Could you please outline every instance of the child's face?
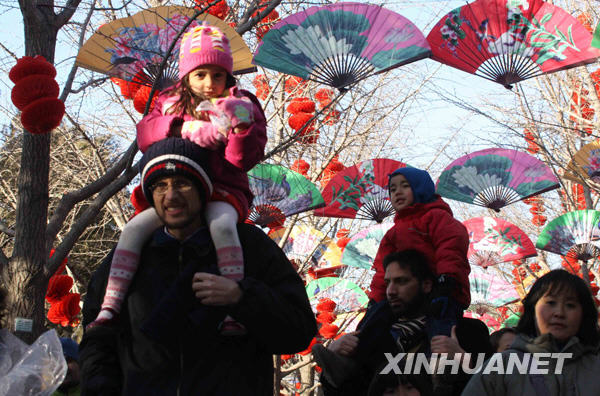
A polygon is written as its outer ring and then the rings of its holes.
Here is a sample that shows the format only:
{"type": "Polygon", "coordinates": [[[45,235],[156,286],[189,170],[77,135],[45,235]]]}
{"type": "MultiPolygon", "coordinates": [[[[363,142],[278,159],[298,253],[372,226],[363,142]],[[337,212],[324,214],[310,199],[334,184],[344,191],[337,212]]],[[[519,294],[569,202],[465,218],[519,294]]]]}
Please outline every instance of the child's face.
{"type": "Polygon", "coordinates": [[[190,72],[188,77],[190,86],[193,93],[197,95],[202,95],[211,98],[216,98],[221,96],[225,89],[227,77],[227,71],[222,67],[214,65],[203,65],[190,72]]]}
{"type": "Polygon", "coordinates": [[[550,333],[559,341],[566,341],[570,338],[578,333],[581,324],[582,316],[582,307],[574,293],[562,293],[554,295],[546,294],[539,299],[535,306],[535,311],[536,325],[539,335],[550,333]]]}
{"type": "Polygon", "coordinates": [[[397,212],[413,204],[414,200],[413,193],[412,189],[409,183],[403,175],[395,175],[390,179],[389,188],[390,200],[393,208],[397,212]]]}

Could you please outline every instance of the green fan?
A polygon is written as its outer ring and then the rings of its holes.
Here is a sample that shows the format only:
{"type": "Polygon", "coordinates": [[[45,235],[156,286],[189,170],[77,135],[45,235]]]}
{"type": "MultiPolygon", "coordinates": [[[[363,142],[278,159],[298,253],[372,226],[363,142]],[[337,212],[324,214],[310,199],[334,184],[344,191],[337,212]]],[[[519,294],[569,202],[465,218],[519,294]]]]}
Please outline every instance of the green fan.
{"type": "Polygon", "coordinates": [[[592,210],[579,210],[566,213],[548,223],[541,233],[537,241],[536,248],[562,255],[574,254],[577,259],[585,261],[598,256],[600,253],[600,230],[599,226],[600,216],[600,211],[592,210]]]}
{"type": "Polygon", "coordinates": [[[332,300],[336,303],[336,311],[343,312],[355,311],[367,306],[368,302],[368,298],[365,292],[357,285],[349,280],[336,277],[323,277],[307,284],[306,289],[311,305],[316,306],[321,298],[328,298],[332,300]]]}

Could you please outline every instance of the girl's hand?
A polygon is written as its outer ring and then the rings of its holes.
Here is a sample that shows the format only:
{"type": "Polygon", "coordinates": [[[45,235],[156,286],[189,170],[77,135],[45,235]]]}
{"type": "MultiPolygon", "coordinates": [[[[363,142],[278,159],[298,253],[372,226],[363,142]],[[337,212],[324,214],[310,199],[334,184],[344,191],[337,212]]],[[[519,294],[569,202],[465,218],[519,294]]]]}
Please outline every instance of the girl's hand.
{"type": "Polygon", "coordinates": [[[214,150],[219,148],[224,145],[227,139],[227,135],[218,130],[211,122],[197,120],[192,121],[187,121],[182,124],[181,136],[205,148],[214,150]]]}
{"type": "Polygon", "coordinates": [[[216,104],[217,108],[225,114],[229,118],[233,129],[239,128],[236,133],[247,128],[254,122],[253,103],[247,98],[242,98],[232,97],[218,100],[216,104]]]}

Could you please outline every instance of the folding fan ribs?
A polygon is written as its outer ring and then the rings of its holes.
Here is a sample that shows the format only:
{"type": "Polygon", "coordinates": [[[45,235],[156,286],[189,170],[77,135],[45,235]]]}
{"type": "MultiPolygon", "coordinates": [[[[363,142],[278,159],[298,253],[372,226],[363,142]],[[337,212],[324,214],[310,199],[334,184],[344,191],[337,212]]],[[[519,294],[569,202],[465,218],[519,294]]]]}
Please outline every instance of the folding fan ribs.
{"type": "Polygon", "coordinates": [[[248,177],[250,189],[254,196],[249,217],[252,222],[261,226],[268,226],[275,225],[282,226],[287,216],[300,213],[324,206],[325,202],[316,186],[300,174],[282,166],[270,164],[259,164],[248,172],[248,177]]]}
{"type": "Polygon", "coordinates": [[[344,90],[353,84],[373,74],[385,71],[429,56],[430,52],[429,46],[423,35],[415,25],[403,16],[380,6],[355,2],[341,2],[322,6],[310,7],[304,11],[288,16],[275,25],[264,37],[255,53],[254,63],[258,65],[344,90]]]}
{"type": "Polygon", "coordinates": [[[579,21],[559,7],[541,0],[478,0],[455,9],[442,18],[431,31],[427,38],[432,50],[432,58],[442,63],[501,84],[510,89],[514,83],[537,76],[594,62],[600,55],[600,50],[590,47],[592,36],[579,21]]]}
{"type": "Polygon", "coordinates": [[[523,199],[555,189],[559,187],[558,180],[549,167],[534,157],[516,150],[492,148],[471,153],[459,158],[446,167],[440,176],[436,186],[438,194],[444,197],[485,207],[498,211],[503,207],[523,199]]]}
{"type": "MultiPolygon", "coordinates": [[[[167,54],[168,50],[180,31],[195,14],[194,8],[176,6],[161,6],[143,10],[129,17],[115,20],[101,26],[86,42],[79,51],[76,60],[77,66],[142,85],[151,86],[158,79],[158,89],[164,89],[178,80],[178,45],[174,45],[172,53],[167,54]],[[164,69],[160,71],[160,65],[168,55],[168,60],[164,69]]],[[[204,22],[217,27],[228,37],[234,61],[233,68],[235,74],[253,72],[257,68],[251,64],[252,54],[242,38],[234,29],[222,20],[206,13],[200,15],[190,24],[189,29],[198,26],[204,22]]]]}
{"type": "Polygon", "coordinates": [[[592,210],[579,210],[565,213],[548,223],[541,233],[536,243],[536,248],[565,256],[569,254],[579,260],[587,261],[600,255],[600,211],[592,210]]]}

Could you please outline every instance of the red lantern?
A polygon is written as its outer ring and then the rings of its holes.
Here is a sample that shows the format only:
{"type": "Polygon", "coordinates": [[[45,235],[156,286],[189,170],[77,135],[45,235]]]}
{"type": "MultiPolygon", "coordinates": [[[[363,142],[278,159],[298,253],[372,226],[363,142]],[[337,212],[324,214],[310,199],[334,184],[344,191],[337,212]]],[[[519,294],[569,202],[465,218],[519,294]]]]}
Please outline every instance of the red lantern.
{"type": "Polygon", "coordinates": [[[339,327],[335,325],[331,324],[323,324],[319,330],[319,334],[323,337],[327,339],[331,339],[335,337],[339,331],[339,327]]]}
{"type": "Polygon", "coordinates": [[[343,251],[348,243],[350,242],[350,238],[346,237],[343,237],[339,238],[337,242],[336,241],[337,246],[341,248],[342,250],[343,251]]]}
{"type": "Polygon", "coordinates": [[[347,237],[349,234],[349,229],[342,228],[344,229],[339,229],[336,234],[336,237],[339,238],[347,237]]]}
{"type": "Polygon", "coordinates": [[[48,97],[35,100],[24,108],[21,115],[21,122],[26,130],[33,134],[43,134],[49,132],[59,126],[65,111],[65,107],[63,102],[56,98],[50,98],[48,97]]]}
{"type": "Polygon", "coordinates": [[[9,75],[10,80],[15,84],[25,77],[33,75],[42,75],[49,76],[54,79],[56,75],[56,68],[43,57],[39,55],[35,56],[36,57],[25,56],[17,60],[17,64],[10,70],[9,75]]]}
{"type": "Polygon", "coordinates": [[[593,21],[591,17],[586,13],[585,12],[580,14],[575,18],[583,25],[583,27],[591,33],[593,33],[592,23],[593,21]]]}
{"type": "Polygon", "coordinates": [[[310,165],[305,161],[301,159],[297,159],[292,165],[290,169],[301,174],[306,177],[307,175],[308,170],[310,169],[310,165]]]}
{"type": "Polygon", "coordinates": [[[315,95],[315,99],[319,102],[320,107],[324,107],[330,104],[332,101],[335,95],[333,90],[328,88],[322,88],[317,91],[315,95]]]}
{"type": "Polygon", "coordinates": [[[340,117],[341,113],[339,111],[335,110],[332,110],[328,111],[326,116],[323,120],[323,123],[330,126],[334,125],[339,122],[340,117]]]}
{"type": "MultiPolygon", "coordinates": [[[[304,127],[314,115],[308,113],[302,112],[298,112],[300,113],[293,114],[289,117],[288,122],[289,126],[294,130],[297,131],[304,127]]],[[[314,128],[314,119],[310,124],[305,127],[305,131],[307,129],[314,128]]]]}
{"type": "MultiPolygon", "coordinates": [[[[141,86],[137,91],[135,95],[133,103],[136,110],[141,114],[143,114],[151,91],[151,87],[145,86],[141,86]]],[[[159,93],[155,91],[148,112],[152,111],[155,103],[159,93]]]]}
{"type": "Polygon", "coordinates": [[[332,300],[328,298],[321,298],[318,303],[316,307],[317,312],[332,312],[334,311],[336,307],[336,303],[332,300]]]}
{"type": "Polygon", "coordinates": [[[296,114],[301,112],[308,113],[315,113],[316,106],[314,102],[308,98],[304,97],[296,97],[292,99],[287,107],[287,112],[292,114],[296,114]]]}
{"type": "MultiPolygon", "coordinates": [[[[221,1],[210,7],[207,12],[212,15],[220,19],[225,20],[230,11],[229,7],[225,0],[221,0],[221,1]]],[[[202,9],[206,8],[207,5],[213,2],[208,0],[195,0],[196,4],[197,4],[197,8],[202,9]]]]}
{"type": "Polygon", "coordinates": [[[56,81],[52,77],[45,75],[30,75],[22,78],[16,83],[11,92],[11,99],[13,103],[19,110],[23,110],[28,105],[38,99],[48,97],[53,98],[57,98],[59,94],[59,87],[56,81]]]}
{"type": "Polygon", "coordinates": [[[70,276],[66,275],[56,275],[58,276],[53,276],[49,279],[46,296],[46,300],[51,304],[58,303],[63,297],[67,295],[71,288],[73,284],[73,280],[70,276]]]}
{"type": "Polygon", "coordinates": [[[334,322],[336,320],[337,316],[331,312],[319,312],[316,318],[318,323],[325,324],[330,324],[334,322]]]}
{"type": "Polygon", "coordinates": [[[301,78],[296,76],[291,76],[285,80],[284,87],[285,92],[289,94],[293,93],[297,94],[301,94],[307,82],[301,78]]]}
{"type": "Polygon", "coordinates": [[[80,297],[79,293],[69,293],[61,299],[58,303],[52,304],[48,312],[47,317],[52,323],[60,324],[62,326],[76,326],[78,322],[76,318],[80,311],[80,305],[79,307],[80,297]]]}

